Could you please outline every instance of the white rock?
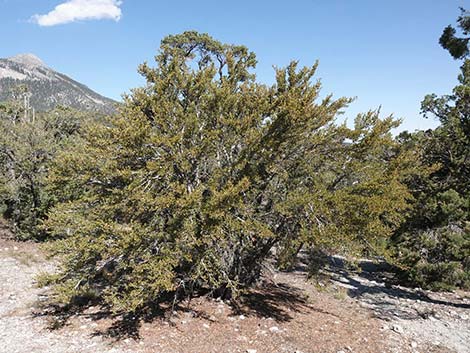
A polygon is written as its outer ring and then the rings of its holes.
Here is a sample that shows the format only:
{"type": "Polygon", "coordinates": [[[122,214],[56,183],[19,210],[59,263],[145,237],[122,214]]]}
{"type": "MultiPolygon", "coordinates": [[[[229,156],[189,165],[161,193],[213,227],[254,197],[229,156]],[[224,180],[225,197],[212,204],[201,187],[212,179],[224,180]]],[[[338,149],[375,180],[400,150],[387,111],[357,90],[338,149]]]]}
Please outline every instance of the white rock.
{"type": "Polygon", "coordinates": [[[392,327],[392,329],[395,333],[396,332],[400,334],[403,334],[404,332],[403,328],[399,325],[398,324],[394,324],[392,327]]]}
{"type": "Polygon", "coordinates": [[[417,348],[418,346],[417,342],[413,341],[412,343],[411,341],[411,347],[413,348],[417,348]]]}
{"type": "Polygon", "coordinates": [[[272,326],[274,327],[270,327],[269,330],[270,332],[275,333],[280,332],[280,329],[276,326],[272,326]]]}

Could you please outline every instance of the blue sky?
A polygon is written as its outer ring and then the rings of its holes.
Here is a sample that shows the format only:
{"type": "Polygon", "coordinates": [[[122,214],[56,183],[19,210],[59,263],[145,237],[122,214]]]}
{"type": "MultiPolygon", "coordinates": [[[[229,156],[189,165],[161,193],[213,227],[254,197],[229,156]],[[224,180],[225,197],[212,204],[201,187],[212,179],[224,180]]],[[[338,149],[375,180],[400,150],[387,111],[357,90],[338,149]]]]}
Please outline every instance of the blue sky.
{"type": "Polygon", "coordinates": [[[50,13],[56,6],[71,0],[0,0],[0,30],[3,34],[0,49],[0,57],[7,57],[20,53],[34,53],[51,67],[68,75],[104,95],[119,100],[121,94],[144,83],[136,71],[137,64],[152,60],[161,39],[166,35],[193,29],[210,34],[220,41],[246,45],[258,55],[257,77],[261,82],[273,83],[273,65],[284,66],[292,59],[299,60],[302,65],[310,65],[319,59],[318,77],[322,79],[324,94],[332,93],[336,96],[353,96],[358,98],[344,114],[350,120],[359,112],[382,107],[382,113],[405,119],[401,129],[415,130],[436,126],[436,121],[419,116],[420,102],[426,93],[446,94],[455,86],[459,65],[438,45],[438,39],[445,25],[454,24],[459,13],[458,6],[470,8],[470,0],[395,0],[391,1],[365,0],[232,1],[228,2],[201,0],[197,1],[103,0],[72,0],[77,3],[84,2],[113,3],[112,7],[100,8],[102,19],[82,20],[69,17],[57,19],[58,12],[50,13]],[[70,23],[56,24],[62,20],[70,23]]]}

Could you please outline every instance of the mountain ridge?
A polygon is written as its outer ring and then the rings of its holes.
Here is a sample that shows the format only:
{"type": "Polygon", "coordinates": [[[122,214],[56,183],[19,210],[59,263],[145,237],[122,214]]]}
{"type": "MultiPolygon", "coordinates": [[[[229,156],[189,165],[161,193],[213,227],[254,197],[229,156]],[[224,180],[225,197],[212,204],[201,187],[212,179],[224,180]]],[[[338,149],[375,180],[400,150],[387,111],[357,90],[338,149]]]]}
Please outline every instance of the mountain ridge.
{"type": "Polygon", "coordinates": [[[30,94],[30,106],[38,111],[46,111],[52,109],[58,105],[68,106],[79,110],[110,114],[115,112],[118,102],[97,93],[85,85],[47,66],[40,58],[33,54],[21,54],[7,58],[0,58],[0,102],[9,100],[13,98],[13,92],[16,87],[23,85],[27,87],[30,94]]]}

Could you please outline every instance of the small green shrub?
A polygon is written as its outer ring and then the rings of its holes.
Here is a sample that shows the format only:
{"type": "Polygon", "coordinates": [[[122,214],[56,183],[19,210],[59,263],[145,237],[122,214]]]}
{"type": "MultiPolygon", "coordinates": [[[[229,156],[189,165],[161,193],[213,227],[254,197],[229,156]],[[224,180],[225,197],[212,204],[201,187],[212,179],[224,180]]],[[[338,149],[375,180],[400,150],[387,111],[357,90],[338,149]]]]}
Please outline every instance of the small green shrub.
{"type": "Polygon", "coordinates": [[[464,229],[455,225],[431,230],[410,233],[404,234],[402,239],[398,247],[398,257],[404,267],[408,269],[403,275],[412,283],[421,287],[428,288],[435,290],[449,290],[457,287],[466,288],[470,288],[470,233],[468,228],[464,229]]]}

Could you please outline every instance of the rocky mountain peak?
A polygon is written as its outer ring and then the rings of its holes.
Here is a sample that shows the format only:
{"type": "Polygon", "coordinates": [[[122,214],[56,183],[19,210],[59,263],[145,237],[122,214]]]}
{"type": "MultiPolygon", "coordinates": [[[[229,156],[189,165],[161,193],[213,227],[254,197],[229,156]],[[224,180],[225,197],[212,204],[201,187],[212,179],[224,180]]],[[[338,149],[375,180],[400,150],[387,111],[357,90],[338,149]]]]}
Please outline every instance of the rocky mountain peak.
{"type": "Polygon", "coordinates": [[[27,66],[34,67],[38,67],[38,66],[42,67],[46,67],[45,63],[39,58],[33,54],[27,53],[25,54],[19,54],[15,56],[8,58],[7,60],[20,64],[27,66]]]}
{"type": "Polygon", "coordinates": [[[107,114],[116,112],[116,102],[95,92],[83,84],[74,80],[66,75],[56,71],[49,67],[39,58],[33,54],[21,54],[8,58],[0,59],[0,102],[7,101],[12,99],[12,93],[19,85],[26,86],[31,96],[30,105],[38,111],[45,111],[50,110],[59,105],[71,107],[80,110],[98,112],[107,114]]]}

